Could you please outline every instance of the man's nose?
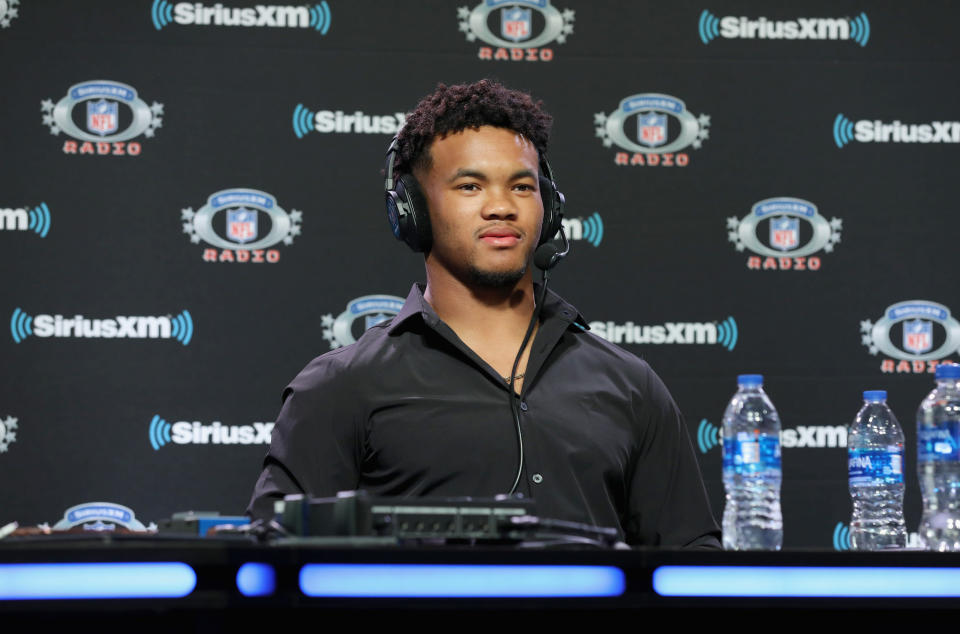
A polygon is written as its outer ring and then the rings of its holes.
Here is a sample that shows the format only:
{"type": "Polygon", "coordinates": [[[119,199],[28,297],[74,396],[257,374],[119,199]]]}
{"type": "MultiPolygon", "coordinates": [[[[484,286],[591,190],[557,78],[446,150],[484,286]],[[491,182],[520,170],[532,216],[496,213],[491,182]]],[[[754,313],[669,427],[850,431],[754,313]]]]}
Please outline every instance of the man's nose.
{"type": "Polygon", "coordinates": [[[498,188],[491,188],[488,192],[489,196],[483,208],[483,217],[487,219],[500,219],[516,217],[517,211],[516,204],[509,191],[503,191],[498,188]]]}

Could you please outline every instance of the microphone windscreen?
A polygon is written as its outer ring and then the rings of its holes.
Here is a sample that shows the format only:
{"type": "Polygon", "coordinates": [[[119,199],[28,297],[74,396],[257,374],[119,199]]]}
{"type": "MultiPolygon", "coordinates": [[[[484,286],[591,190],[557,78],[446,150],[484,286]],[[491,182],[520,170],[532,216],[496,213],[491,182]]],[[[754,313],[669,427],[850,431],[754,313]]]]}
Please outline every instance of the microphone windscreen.
{"type": "Polygon", "coordinates": [[[540,270],[546,270],[552,267],[555,263],[554,257],[559,253],[559,249],[554,245],[550,243],[546,243],[541,245],[536,249],[534,257],[534,263],[540,270]]]}

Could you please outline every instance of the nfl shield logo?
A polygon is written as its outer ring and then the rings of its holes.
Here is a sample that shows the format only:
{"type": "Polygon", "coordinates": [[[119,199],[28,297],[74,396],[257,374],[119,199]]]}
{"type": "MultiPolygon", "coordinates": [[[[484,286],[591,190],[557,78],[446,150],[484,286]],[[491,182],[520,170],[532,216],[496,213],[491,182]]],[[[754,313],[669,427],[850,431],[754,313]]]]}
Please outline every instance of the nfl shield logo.
{"type": "Polygon", "coordinates": [[[257,211],[244,208],[240,208],[227,211],[227,233],[229,238],[242,244],[254,240],[257,236],[257,211]]]}
{"type": "Polygon", "coordinates": [[[652,147],[664,144],[666,140],[667,126],[667,115],[651,112],[639,116],[639,141],[645,145],[652,147]]]}
{"type": "Polygon", "coordinates": [[[501,16],[502,25],[501,30],[503,37],[516,42],[530,37],[531,29],[531,21],[532,11],[529,9],[522,9],[515,7],[502,9],[501,16]]]}
{"type": "Polygon", "coordinates": [[[905,350],[915,354],[921,354],[928,351],[932,348],[932,323],[925,320],[918,319],[904,322],[903,335],[903,346],[905,350]]]}
{"type": "Polygon", "coordinates": [[[798,236],[799,232],[799,219],[787,217],[779,217],[771,220],[770,225],[770,242],[773,247],[785,251],[796,248],[799,242],[798,236]]]}
{"type": "Polygon", "coordinates": [[[87,101],[87,127],[92,132],[103,136],[116,132],[118,128],[118,104],[101,99],[95,102],[87,101]]]}

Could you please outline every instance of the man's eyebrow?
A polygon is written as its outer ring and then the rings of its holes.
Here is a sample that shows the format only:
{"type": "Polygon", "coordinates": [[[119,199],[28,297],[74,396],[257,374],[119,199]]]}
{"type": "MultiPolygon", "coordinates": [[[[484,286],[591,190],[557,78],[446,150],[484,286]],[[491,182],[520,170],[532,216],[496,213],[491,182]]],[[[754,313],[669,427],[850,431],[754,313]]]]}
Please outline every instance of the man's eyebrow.
{"type": "Polygon", "coordinates": [[[447,182],[451,182],[461,178],[472,178],[480,180],[487,180],[486,174],[478,170],[466,168],[459,168],[447,182]]]}
{"type": "Polygon", "coordinates": [[[519,170],[511,175],[510,180],[517,180],[523,178],[531,178],[535,180],[537,179],[537,174],[529,169],[522,169],[524,170],[519,170]]]}
{"type": "MultiPolygon", "coordinates": [[[[466,168],[459,168],[447,182],[452,182],[460,178],[472,178],[483,181],[487,180],[487,175],[483,172],[478,170],[466,168]]],[[[537,174],[529,169],[523,169],[517,171],[510,175],[509,180],[513,181],[524,178],[528,178],[537,179],[537,174]]]]}

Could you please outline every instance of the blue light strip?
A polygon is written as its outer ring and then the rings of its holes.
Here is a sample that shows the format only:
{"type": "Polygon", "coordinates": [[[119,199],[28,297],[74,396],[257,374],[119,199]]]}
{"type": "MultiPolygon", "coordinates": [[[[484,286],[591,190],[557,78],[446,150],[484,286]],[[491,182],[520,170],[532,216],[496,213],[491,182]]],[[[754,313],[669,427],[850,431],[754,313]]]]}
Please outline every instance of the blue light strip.
{"type": "Polygon", "coordinates": [[[313,597],[589,597],[621,596],[625,589],[625,575],[619,568],[604,566],[575,566],[553,565],[533,566],[511,565],[321,564],[306,564],[300,571],[300,588],[305,595],[313,597]]]}
{"type": "Polygon", "coordinates": [[[177,562],[164,562],[132,563],[59,563],[37,564],[0,564],[0,600],[110,599],[133,598],[179,598],[190,594],[195,588],[197,579],[195,571],[188,564],[177,562]]]}
{"type": "Polygon", "coordinates": [[[781,597],[960,597],[960,568],[824,567],[692,566],[660,566],[653,572],[654,591],[663,596],[781,597]]]}
{"type": "Polygon", "coordinates": [[[276,590],[276,572],[272,565],[262,563],[248,562],[239,567],[236,577],[237,589],[245,596],[251,597],[258,596],[271,596],[276,590]]]}

